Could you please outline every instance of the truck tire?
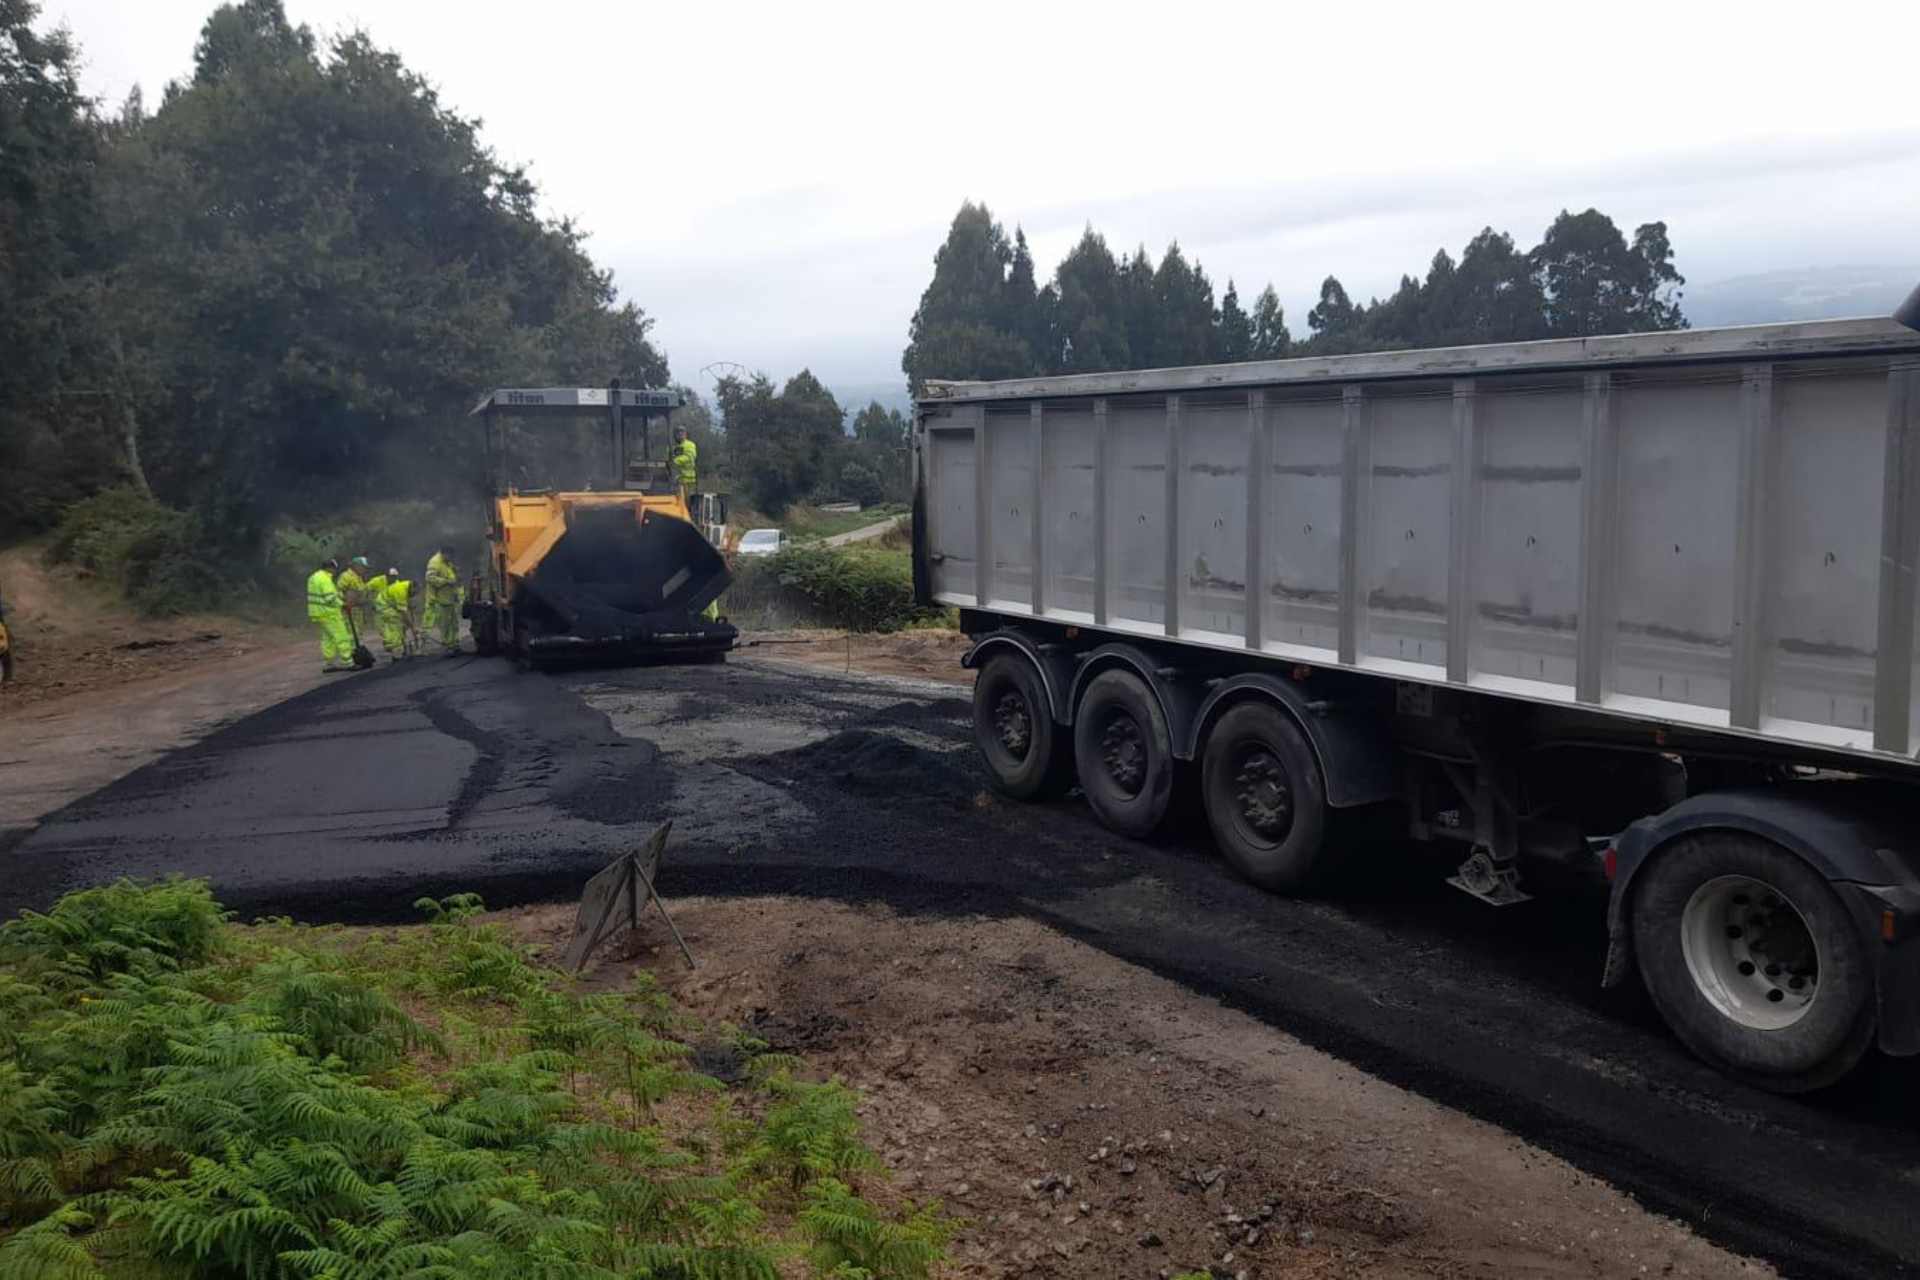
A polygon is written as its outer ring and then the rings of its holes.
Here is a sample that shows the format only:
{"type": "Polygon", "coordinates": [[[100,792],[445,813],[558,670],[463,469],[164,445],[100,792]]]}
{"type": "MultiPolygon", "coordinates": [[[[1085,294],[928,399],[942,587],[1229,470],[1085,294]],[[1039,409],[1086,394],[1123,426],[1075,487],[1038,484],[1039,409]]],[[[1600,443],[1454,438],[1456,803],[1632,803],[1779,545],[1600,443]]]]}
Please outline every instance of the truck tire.
{"type": "Polygon", "coordinates": [[[1173,790],[1174,766],[1171,737],[1165,716],[1152,692],[1140,678],[1127,671],[1110,670],[1097,675],[1084,689],[1074,718],[1074,759],[1078,782],[1096,816],[1107,828],[1123,835],[1143,837],[1155,832],[1167,814],[1173,790]]]}
{"type": "Polygon", "coordinates": [[[1294,721],[1282,709],[1264,701],[1250,701],[1229,708],[1211,729],[1202,752],[1202,793],[1207,819],[1222,853],[1241,875],[1267,890],[1292,891],[1307,887],[1322,869],[1328,813],[1324,781],[1313,751],[1294,721]]]}
{"type": "Polygon", "coordinates": [[[1631,916],[1635,953],[1646,989],[1668,1025],[1694,1053],[1733,1077],[1780,1094],[1805,1092],[1830,1085],[1852,1070],[1870,1045],[1876,1025],[1873,970],[1858,930],[1833,889],[1799,857],[1769,840],[1743,832],[1717,831],[1687,836],[1654,853],[1636,878],[1631,916]]]}
{"type": "Polygon", "coordinates": [[[1055,723],[1043,683],[1032,663],[1018,654],[1002,652],[985,663],[976,678],[973,695],[974,736],[995,790],[1014,799],[1028,800],[1060,793],[1071,776],[1064,731],[1055,723]]]}

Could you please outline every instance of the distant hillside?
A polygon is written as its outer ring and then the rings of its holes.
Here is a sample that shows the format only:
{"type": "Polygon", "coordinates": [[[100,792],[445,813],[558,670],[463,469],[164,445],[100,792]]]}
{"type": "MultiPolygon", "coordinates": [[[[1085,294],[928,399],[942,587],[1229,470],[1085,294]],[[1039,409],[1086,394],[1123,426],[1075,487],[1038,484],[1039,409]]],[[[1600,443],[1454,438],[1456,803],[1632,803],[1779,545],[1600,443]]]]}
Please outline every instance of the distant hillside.
{"type": "Polygon", "coordinates": [[[1890,314],[1920,279],[1920,266],[1844,266],[1790,269],[1744,276],[1688,287],[1682,302],[1683,312],[1694,328],[1890,314]]]}
{"type": "Polygon", "coordinates": [[[831,385],[829,389],[846,414],[849,430],[854,416],[871,402],[878,401],[885,408],[897,409],[904,415],[911,415],[912,402],[904,380],[895,380],[886,382],[846,383],[831,385]]]}

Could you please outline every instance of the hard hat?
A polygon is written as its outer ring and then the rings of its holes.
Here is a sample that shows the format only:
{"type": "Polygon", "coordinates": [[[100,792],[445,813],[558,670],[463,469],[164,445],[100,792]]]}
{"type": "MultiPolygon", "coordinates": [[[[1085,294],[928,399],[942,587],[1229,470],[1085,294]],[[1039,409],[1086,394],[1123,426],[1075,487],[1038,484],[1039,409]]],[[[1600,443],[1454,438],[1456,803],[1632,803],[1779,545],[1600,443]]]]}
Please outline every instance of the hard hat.
{"type": "Polygon", "coordinates": [[[364,556],[356,556],[351,560],[352,565],[363,568],[370,567],[368,559],[364,556]]]}
{"type": "Polygon", "coordinates": [[[400,571],[395,567],[390,567],[386,572],[390,578],[397,579],[400,577],[400,571]]]}

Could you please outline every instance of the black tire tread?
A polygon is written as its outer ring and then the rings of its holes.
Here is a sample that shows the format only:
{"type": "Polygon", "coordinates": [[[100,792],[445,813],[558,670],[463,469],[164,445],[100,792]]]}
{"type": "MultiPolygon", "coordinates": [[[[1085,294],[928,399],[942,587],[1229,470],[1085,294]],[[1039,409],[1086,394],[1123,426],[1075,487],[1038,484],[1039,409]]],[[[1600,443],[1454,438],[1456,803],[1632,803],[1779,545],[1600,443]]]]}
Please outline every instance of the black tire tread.
{"type": "Polygon", "coordinates": [[[1072,776],[1071,757],[1063,728],[1054,722],[1043,682],[1037,669],[1022,653],[1001,652],[988,659],[975,678],[973,716],[976,747],[986,765],[991,786],[1000,793],[1016,800],[1036,800],[1063,793],[1072,776]],[[1033,741],[1027,758],[1017,764],[1001,759],[990,718],[991,706],[1001,688],[1011,682],[1026,701],[1033,728],[1033,741]]]}
{"type": "Polygon", "coordinates": [[[1655,851],[1635,877],[1630,918],[1638,967],[1652,1002],[1681,1041],[1698,1056],[1739,1080],[1778,1093],[1804,1093],[1831,1085],[1851,1071],[1872,1044],[1876,1022],[1875,981],[1868,952],[1845,906],[1819,873],[1793,852],[1760,836],[1738,831],[1709,831],[1687,835],[1655,851]],[[1679,916],[1692,892],[1714,877],[1732,874],[1745,875],[1773,886],[1799,910],[1821,949],[1820,995],[1803,1021],[1779,1030],[1761,1031],[1737,1026],[1700,997],[1679,944],[1679,916]]]}
{"type": "Polygon", "coordinates": [[[1075,711],[1073,744],[1078,782],[1096,816],[1110,831],[1137,838],[1149,837],[1163,825],[1171,806],[1175,771],[1170,728],[1157,699],[1145,681],[1131,671],[1115,668],[1098,673],[1083,689],[1075,711]],[[1116,701],[1143,727],[1149,750],[1147,777],[1138,795],[1128,797],[1113,787],[1099,763],[1098,739],[1105,707],[1116,701]]]}
{"type": "Polygon", "coordinates": [[[1251,700],[1229,707],[1213,725],[1201,752],[1201,790],[1207,818],[1222,854],[1244,878],[1274,892],[1299,892],[1321,881],[1327,869],[1329,813],[1324,778],[1311,744],[1286,711],[1266,700],[1251,700]],[[1286,770],[1293,797],[1294,818],[1286,837],[1275,846],[1256,845],[1240,830],[1230,811],[1225,771],[1233,744],[1252,736],[1268,745],[1286,770]]]}

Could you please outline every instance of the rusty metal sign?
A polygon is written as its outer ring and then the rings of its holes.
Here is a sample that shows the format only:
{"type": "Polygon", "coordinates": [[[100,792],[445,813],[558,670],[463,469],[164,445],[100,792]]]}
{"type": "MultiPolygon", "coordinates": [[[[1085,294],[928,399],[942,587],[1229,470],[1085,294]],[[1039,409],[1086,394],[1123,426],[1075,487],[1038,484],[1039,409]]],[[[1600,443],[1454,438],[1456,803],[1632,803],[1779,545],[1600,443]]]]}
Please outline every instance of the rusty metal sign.
{"type": "Polygon", "coordinates": [[[623,926],[637,931],[641,914],[648,902],[658,909],[691,968],[697,964],[654,887],[672,822],[668,821],[655,830],[641,850],[622,855],[587,881],[581,897],[572,939],[563,958],[567,967],[578,973],[594,950],[623,926]]]}

